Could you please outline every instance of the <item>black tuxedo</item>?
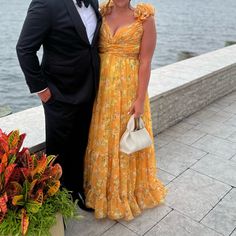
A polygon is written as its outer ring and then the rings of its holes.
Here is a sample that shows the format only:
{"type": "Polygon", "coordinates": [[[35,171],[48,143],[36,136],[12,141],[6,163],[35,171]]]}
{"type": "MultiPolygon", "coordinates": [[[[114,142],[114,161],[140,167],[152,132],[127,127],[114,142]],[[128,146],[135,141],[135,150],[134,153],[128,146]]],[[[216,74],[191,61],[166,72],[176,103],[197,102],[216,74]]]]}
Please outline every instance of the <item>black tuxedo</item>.
{"type": "Polygon", "coordinates": [[[101,24],[101,17],[98,11],[98,4],[97,0],[91,0],[97,16],[98,21],[92,44],[90,45],[87,37],[86,30],[72,0],[33,0],[29,8],[28,12],[17,46],[17,52],[20,64],[25,75],[26,80],[31,92],[37,92],[47,87],[49,87],[55,99],[66,103],[77,104],[88,100],[91,96],[91,91],[96,90],[98,85],[99,71],[99,58],[97,49],[99,29],[101,24]],[[43,44],[43,57],[41,66],[40,67],[36,53],[43,44]]]}
{"type": "Polygon", "coordinates": [[[43,104],[45,112],[46,124],[46,150],[47,154],[59,154],[58,160],[61,164],[63,168],[65,185],[70,189],[75,191],[82,189],[83,177],[83,159],[86,146],[93,102],[98,86],[99,74],[98,36],[101,23],[101,18],[98,8],[98,4],[97,0],[91,0],[91,4],[95,11],[97,18],[97,25],[91,45],[87,37],[86,29],[72,0],[32,0],[16,47],[18,58],[29,88],[32,93],[40,91],[48,87],[52,94],[52,98],[47,102],[43,104]],[[43,46],[43,56],[41,65],[36,54],[42,44],[43,46]]]}

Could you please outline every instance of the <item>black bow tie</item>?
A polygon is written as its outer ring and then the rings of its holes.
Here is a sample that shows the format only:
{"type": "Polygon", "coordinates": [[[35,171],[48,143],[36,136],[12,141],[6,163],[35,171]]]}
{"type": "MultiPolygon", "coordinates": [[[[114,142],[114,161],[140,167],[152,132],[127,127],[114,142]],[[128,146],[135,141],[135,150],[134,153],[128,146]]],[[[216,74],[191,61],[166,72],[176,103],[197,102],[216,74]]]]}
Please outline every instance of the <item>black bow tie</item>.
{"type": "Polygon", "coordinates": [[[87,9],[88,5],[89,7],[90,1],[91,0],[76,0],[77,3],[79,7],[82,7],[82,1],[87,9]]]}

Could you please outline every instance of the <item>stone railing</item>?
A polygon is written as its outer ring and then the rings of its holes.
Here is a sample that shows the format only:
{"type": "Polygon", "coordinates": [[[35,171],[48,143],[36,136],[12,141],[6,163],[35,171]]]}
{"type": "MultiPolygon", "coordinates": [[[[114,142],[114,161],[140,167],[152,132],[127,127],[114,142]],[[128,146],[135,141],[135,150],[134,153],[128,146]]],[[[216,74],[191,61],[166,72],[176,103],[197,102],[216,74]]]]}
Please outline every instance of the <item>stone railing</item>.
{"type": "Polygon", "coordinates": [[[151,99],[151,103],[153,123],[153,130],[155,135],[167,128],[179,122],[184,118],[201,109],[215,100],[235,90],[236,90],[236,44],[222,49],[205,54],[160,68],[152,71],[152,74],[149,89],[149,95],[151,99]]]}
{"type": "MultiPolygon", "coordinates": [[[[169,65],[152,71],[149,89],[149,93],[151,104],[154,135],[173,125],[217,99],[235,90],[236,90],[236,45],[221,49],[186,60],[169,65]]],[[[0,119],[0,128],[7,132],[13,129],[17,129],[28,134],[24,146],[30,147],[32,152],[38,151],[44,148],[45,133],[44,126],[44,115],[42,106],[29,109],[1,118],[0,119]]]]}

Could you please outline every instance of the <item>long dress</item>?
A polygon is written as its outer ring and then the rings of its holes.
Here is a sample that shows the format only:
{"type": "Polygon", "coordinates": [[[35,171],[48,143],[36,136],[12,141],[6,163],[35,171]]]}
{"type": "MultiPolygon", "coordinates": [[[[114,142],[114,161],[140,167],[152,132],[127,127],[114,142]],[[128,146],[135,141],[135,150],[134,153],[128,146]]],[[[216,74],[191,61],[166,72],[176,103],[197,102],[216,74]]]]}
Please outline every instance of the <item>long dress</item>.
{"type": "MultiPolygon", "coordinates": [[[[84,186],[86,198],[86,206],[95,209],[95,218],[102,218],[107,217],[114,220],[122,218],[126,220],[130,220],[141,213],[144,208],[151,208],[163,202],[166,192],[166,190],[162,183],[156,178],[157,172],[154,145],[130,155],[127,155],[119,151],[119,144],[121,136],[126,129],[126,126],[130,116],[128,112],[132,104],[135,100],[138,83],[139,60],[138,59],[141,40],[143,32],[143,23],[149,16],[154,15],[154,8],[148,4],[138,4],[134,10],[135,21],[132,24],[122,27],[113,36],[104,16],[106,13],[102,8],[103,18],[103,22],[100,33],[100,43],[99,47],[101,60],[100,85],[96,100],[94,105],[89,137],[88,145],[85,156],[84,186]]],[[[148,95],[146,97],[143,118],[146,127],[153,138],[152,129],[150,107],[148,95]]]]}

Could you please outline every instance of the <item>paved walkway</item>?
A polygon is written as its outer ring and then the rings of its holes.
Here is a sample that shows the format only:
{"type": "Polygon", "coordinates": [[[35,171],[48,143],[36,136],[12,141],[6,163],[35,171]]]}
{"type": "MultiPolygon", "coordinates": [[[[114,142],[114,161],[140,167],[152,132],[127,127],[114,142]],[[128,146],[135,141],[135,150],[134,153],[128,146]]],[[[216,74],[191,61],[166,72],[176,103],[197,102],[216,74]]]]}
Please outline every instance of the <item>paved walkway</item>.
{"type": "Polygon", "coordinates": [[[70,222],[65,236],[95,236],[99,235],[104,236],[128,236],[143,235],[150,236],[154,235],[161,236],[183,236],[187,235],[200,236],[213,236],[227,235],[236,236],[236,92],[235,92],[217,101],[160,134],[156,137],[155,141],[157,146],[158,176],[166,185],[168,189],[168,195],[166,199],[166,203],[154,209],[144,211],[142,215],[130,222],[104,220],[96,221],[91,213],[81,212],[84,218],[78,222],[70,222]]]}

